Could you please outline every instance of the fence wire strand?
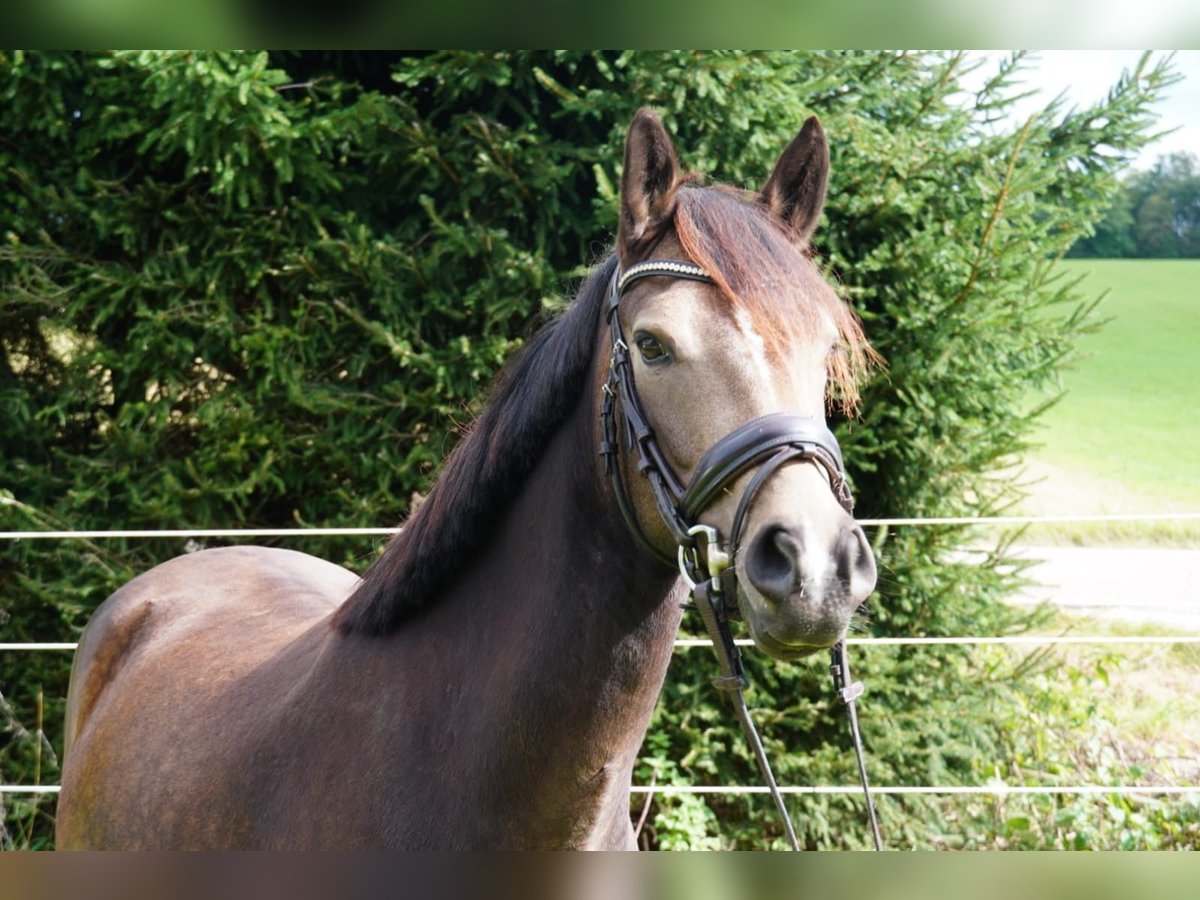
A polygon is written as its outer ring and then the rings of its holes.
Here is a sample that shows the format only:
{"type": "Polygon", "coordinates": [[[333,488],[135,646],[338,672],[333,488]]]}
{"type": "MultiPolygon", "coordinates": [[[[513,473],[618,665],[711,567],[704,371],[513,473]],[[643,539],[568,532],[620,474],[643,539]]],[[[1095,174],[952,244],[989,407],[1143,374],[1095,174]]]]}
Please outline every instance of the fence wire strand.
{"type": "MultiPolygon", "coordinates": [[[[1074,635],[1019,635],[996,637],[971,636],[957,637],[896,638],[848,638],[847,645],[863,647],[972,645],[977,646],[1127,645],[1171,645],[1200,643],[1200,635],[1165,636],[1158,635],[1102,636],[1074,635]]],[[[13,643],[0,643],[0,652],[45,651],[75,651],[78,642],[13,643]]],[[[676,649],[685,649],[712,646],[711,638],[679,638],[673,643],[676,649]]],[[[737,639],[733,642],[740,647],[754,647],[752,639],[737,639]]]]}
{"type": "MultiPolygon", "coordinates": [[[[284,528],[207,529],[145,529],[0,531],[0,539],[13,540],[57,539],[62,540],[211,538],[363,536],[392,536],[401,531],[400,527],[294,527],[284,528]]],[[[897,518],[862,518],[856,520],[862,527],[925,526],[947,526],[951,525],[997,527],[1042,524],[1147,523],[1169,521],[1200,521],[1200,512],[1178,512],[1172,513],[1070,515],[897,518]]]]}
{"type": "MultiPolygon", "coordinates": [[[[1095,785],[1060,785],[1040,786],[992,784],[988,785],[871,786],[872,793],[895,796],[917,795],[948,796],[956,795],[1001,797],[1061,795],[1076,796],[1159,796],[1174,795],[1189,796],[1200,795],[1200,785],[1127,785],[1117,786],[1095,785]]],[[[769,795],[770,790],[767,786],[747,785],[631,785],[631,794],[686,795],[769,795]]],[[[792,796],[843,795],[862,795],[862,785],[833,785],[793,786],[779,785],[779,793],[792,796]]],[[[0,785],[0,795],[37,794],[50,795],[57,794],[62,790],[60,785],[0,785]]]]}

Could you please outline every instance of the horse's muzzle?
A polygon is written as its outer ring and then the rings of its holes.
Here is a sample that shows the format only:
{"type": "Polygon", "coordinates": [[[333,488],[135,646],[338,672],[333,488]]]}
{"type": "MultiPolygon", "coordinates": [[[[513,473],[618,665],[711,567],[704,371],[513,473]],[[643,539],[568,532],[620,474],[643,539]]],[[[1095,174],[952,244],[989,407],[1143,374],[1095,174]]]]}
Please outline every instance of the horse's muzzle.
{"type": "Polygon", "coordinates": [[[774,522],[757,529],[742,551],[742,578],[747,589],[740,605],[754,637],[764,651],[775,658],[796,658],[833,645],[843,636],[854,612],[874,589],[877,575],[874,557],[863,530],[851,519],[831,536],[816,533],[814,529],[774,522]]]}

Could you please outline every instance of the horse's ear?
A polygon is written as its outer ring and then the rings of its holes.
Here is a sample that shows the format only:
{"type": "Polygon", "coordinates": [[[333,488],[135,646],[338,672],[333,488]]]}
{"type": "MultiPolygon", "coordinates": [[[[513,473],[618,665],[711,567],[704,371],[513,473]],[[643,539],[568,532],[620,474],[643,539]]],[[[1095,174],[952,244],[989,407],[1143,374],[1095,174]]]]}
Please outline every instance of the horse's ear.
{"type": "Polygon", "coordinates": [[[815,230],[823,208],[826,193],[829,165],[829,150],[824,131],[816,116],[807,119],[800,131],[784,151],[760,194],[761,200],[786,223],[800,241],[807,242],[815,230]]]}
{"type": "Polygon", "coordinates": [[[624,168],[621,183],[621,204],[618,228],[618,246],[622,259],[656,239],[674,215],[680,167],[672,142],[656,115],[643,107],[633,118],[626,138],[624,168]]]}

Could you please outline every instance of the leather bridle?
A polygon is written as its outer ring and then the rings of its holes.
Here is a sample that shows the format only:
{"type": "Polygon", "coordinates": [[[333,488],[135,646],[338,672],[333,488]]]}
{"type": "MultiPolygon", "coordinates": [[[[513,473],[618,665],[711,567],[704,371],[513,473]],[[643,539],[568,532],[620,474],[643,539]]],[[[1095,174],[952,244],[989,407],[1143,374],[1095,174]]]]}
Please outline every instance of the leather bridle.
{"type": "Polygon", "coordinates": [[[617,460],[619,450],[616,404],[620,400],[628,450],[637,454],[637,470],[649,480],[658,511],[678,547],[694,550],[697,540],[691,533],[700,514],[746,471],[772,457],[772,471],[790,460],[800,459],[817,463],[826,472],[837,501],[849,512],[854,506],[845,477],[839,444],[821,419],[781,412],[758,418],[732,431],[704,454],[688,484],[684,487],[667,460],[648,421],[636,390],[629,350],[617,312],[621,298],[631,285],[646,277],[668,277],[715,284],[714,279],[698,265],[680,260],[656,259],[636,264],[624,273],[615,272],[606,311],[612,338],[612,355],[601,408],[602,436],[600,451],[613,484],[623,518],[632,533],[653,554],[674,566],[676,561],[647,539],[632,509],[617,460]]]}
{"type": "MultiPolygon", "coordinates": [[[[722,674],[712,683],[730,695],[785,826],[792,848],[801,849],[741,691],[749,684],[728,623],[738,615],[736,574],[732,565],[750,507],[763,485],[785,464],[797,461],[813,463],[824,471],[837,501],[849,513],[854,505],[845,475],[839,444],[822,419],[779,412],[747,422],[716,442],[702,457],[686,486],[676,475],[658,442],[636,390],[629,347],[622,332],[618,307],[629,286],[647,277],[664,277],[716,284],[715,279],[698,264],[678,259],[651,259],[614,272],[606,311],[612,342],[609,375],[602,388],[600,453],[626,527],[651,554],[678,569],[690,586],[696,607],[713,642],[722,674]],[[648,481],[658,511],[677,548],[673,556],[653,543],[640,525],[625,486],[620,460],[622,429],[626,450],[634,455],[637,471],[648,481]],[[714,527],[699,524],[699,516],[741,476],[758,466],[739,501],[727,543],[714,527]]],[[[854,702],[864,689],[859,682],[851,683],[843,640],[831,648],[834,686],[847,706],[876,849],[881,849],[881,840],[865,770],[854,702]]]]}

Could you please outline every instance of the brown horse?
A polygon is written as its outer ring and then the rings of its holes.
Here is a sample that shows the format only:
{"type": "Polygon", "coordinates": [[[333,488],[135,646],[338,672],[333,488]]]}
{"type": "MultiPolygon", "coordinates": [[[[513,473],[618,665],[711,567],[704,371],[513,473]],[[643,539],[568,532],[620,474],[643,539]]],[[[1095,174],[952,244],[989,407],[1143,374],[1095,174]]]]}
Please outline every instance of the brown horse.
{"type": "Polygon", "coordinates": [[[540,332],[499,378],[487,407],[450,457],[432,491],[364,577],[298,552],[257,547],[212,549],[170,560],[124,585],[99,608],[82,637],[71,677],[57,839],[61,848],[626,848],[634,846],[629,814],[631,773],[670,659],[683,597],[678,569],[665,563],[683,542],[677,510],[694,507],[686,526],[709,526],[733,557],[729,574],[751,636],[773,658],[795,658],[834,644],[875,584],[875,565],[863,534],[831,487],[842,488],[840,455],[823,422],[828,396],[854,403],[854,376],[869,352],[856,320],[809,258],[808,243],[824,204],[829,155],[824,132],[812,118],[786,149],[760,193],[701,186],[681,173],[673,146],[658,119],[644,110],[633,119],[627,139],[616,252],[594,271],[567,312],[540,332]],[[762,464],[764,427],[773,442],[810,448],[762,464]]]}

